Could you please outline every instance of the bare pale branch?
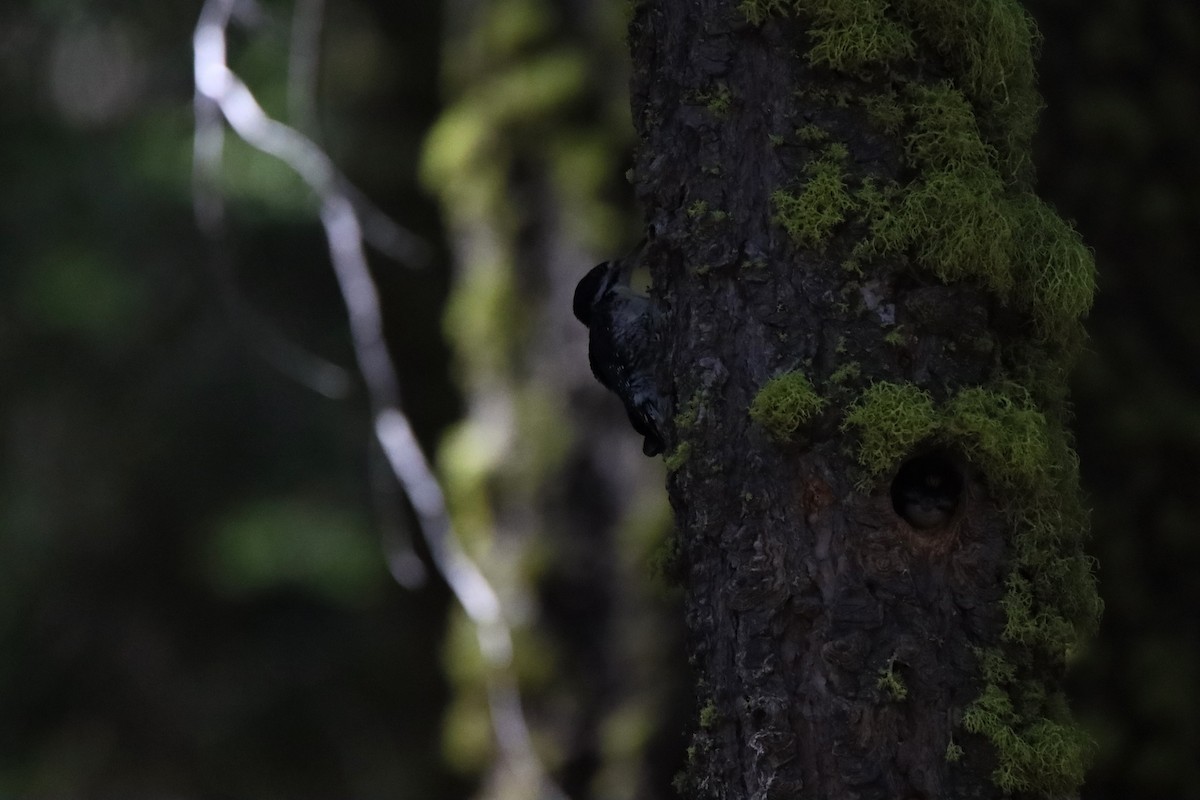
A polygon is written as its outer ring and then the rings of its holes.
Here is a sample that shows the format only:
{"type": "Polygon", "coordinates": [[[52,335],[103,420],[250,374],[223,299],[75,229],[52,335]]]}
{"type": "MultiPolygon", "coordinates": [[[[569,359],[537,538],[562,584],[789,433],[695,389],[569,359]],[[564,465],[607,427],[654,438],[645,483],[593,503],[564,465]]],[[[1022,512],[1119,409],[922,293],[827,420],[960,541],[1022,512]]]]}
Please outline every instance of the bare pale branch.
{"type": "MultiPolygon", "coordinates": [[[[497,593],[460,544],[449,517],[442,489],[401,407],[399,379],[386,345],[379,295],[369,269],[364,244],[364,217],[361,206],[327,154],[313,141],[295,129],[268,116],[243,81],[226,65],[226,32],[236,0],[210,0],[203,6],[193,38],[198,130],[197,157],[220,157],[219,133],[199,130],[201,123],[212,124],[214,106],[237,135],[261,152],[277,157],[297,173],[318,198],[332,263],[347,310],[355,354],[373,406],[375,433],[385,457],[413,507],[435,566],[475,627],[481,652],[489,669],[489,698],[494,733],[506,765],[536,791],[539,798],[556,799],[565,797],[548,777],[534,753],[512,671],[512,638],[497,593]]],[[[197,214],[202,223],[221,210],[198,204],[197,214]]],[[[389,221],[391,234],[403,233],[397,240],[415,242],[415,237],[389,221]]],[[[369,207],[365,219],[378,226],[378,218],[369,207]]]]}

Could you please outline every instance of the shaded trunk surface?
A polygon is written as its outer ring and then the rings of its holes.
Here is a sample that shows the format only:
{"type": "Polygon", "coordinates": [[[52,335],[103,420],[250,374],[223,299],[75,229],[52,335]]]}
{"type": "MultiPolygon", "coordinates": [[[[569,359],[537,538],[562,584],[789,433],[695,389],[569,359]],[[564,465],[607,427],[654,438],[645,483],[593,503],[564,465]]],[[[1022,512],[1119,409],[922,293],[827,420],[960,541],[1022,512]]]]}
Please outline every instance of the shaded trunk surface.
{"type": "MultiPolygon", "coordinates": [[[[1029,796],[1070,792],[1079,781],[1088,745],[1070,722],[1056,687],[1068,651],[1094,620],[1098,606],[1082,540],[1072,456],[1061,431],[1061,374],[1074,348],[1080,309],[1046,310],[1046,301],[1015,286],[1044,277],[1019,240],[1043,234],[1013,222],[999,246],[1011,283],[993,280],[984,247],[963,254],[959,273],[936,250],[946,243],[932,192],[938,177],[971,178],[937,148],[959,146],[948,136],[916,155],[935,113],[904,102],[944,90],[966,109],[995,189],[983,199],[1017,220],[1035,204],[1021,151],[1028,143],[1004,108],[971,84],[947,46],[920,38],[922,3],[900,3],[897,17],[877,20],[905,37],[881,65],[861,53],[848,63],[813,48],[831,42],[828,8],[876,9],[873,3],[701,3],[640,3],[631,27],[634,121],[641,140],[634,175],[652,235],[644,254],[663,315],[661,379],[675,402],[667,465],[701,707],[681,788],[685,798],[913,798],[1029,796]],[[915,469],[917,487],[950,498],[946,513],[931,520],[906,514],[915,469]],[[1047,553],[1074,593],[1062,598],[1033,573],[1047,553]],[[1028,466],[1013,440],[1037,438],[1038,465],[1028,466]],[[884,242],[882,231],[911,224],[929,228],[884,242]],[[935,210],[916,224],[903,215],[920,202],[935,210]],[[1068,742],[1046,755],[1045,731],[1068,742]]],[[[1091,283],[1091,262],[1061,267],[1069,280],[1091,283]]],[[[1044,223],[1073,247],[1073,232],[1044,223]]]]}

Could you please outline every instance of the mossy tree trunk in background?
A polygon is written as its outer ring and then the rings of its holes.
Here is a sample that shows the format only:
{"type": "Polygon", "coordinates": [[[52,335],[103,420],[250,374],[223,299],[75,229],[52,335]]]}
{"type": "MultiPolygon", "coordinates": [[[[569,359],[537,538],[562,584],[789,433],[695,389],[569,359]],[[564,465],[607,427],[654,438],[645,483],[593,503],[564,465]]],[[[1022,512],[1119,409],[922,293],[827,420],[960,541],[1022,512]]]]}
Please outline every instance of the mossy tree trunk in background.
{"type": "MultiPolygon", "coordinates": [[[[625,172],[630,143],[620,9],[605,1],[513,0],[506,2],[457,2],[448,8],[444,73],[450,103],[429,137],[424,172],[426,185],[440,195],[456,263],[456,278],[446,322],[468,408],[465,420],[442,446],[440,461],[454,518],[487,575],[497,586],[516,636],[517,673],[534,745],[551,775],[573,800],[592,798],[665,798],[682,755],[686,675],[678,610],[652,582],[648,565],[669,527],[661,466],[643,458],[618,402],[592,380],[586,360],[586,331],[570,314],[574,285],[591,266],[636,241],[637,228],[625,172]]],[[[529,800],[537,788],[516,781],[492,741],[483,668],[466,618],[455,613],[445,659],[455,695],[445,726],[447,754],[463,770],[483,777],[480,798],[529,800]]]]}
{"type": "Polygon", "coordinates": [[[1033,194],[1030,143],[1039,101],[1033,84],[1033,23],[1013,0],[702,0],[692,3],[639,2],[631,27],[634,123],[640,138],[634,177],[653,234],[644,254],[663,315],[661,382],[675,402],[668,461],[692,654],[699,673],[702,706],[680,787],[688,798],[916,798],[1071,796],[1083,779],[1090,743],[1071,719],[1059,686],[1065,665],[1099,614],[1066,415],[1064,377],[1083,339],[1080,321],[1091,303],[1094,267],[1077,234],[1033,194]],[[942,516],[910,513],[912,497],[938,499],[942,516]]]}

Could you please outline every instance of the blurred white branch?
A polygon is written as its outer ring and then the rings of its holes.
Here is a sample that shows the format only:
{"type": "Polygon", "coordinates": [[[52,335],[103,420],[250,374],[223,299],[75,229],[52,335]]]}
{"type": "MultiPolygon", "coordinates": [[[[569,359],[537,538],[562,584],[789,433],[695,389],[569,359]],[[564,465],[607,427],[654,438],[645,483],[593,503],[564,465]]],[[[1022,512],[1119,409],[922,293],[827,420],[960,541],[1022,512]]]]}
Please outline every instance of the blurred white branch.
{"type": "MultiPolygon", "coordinates": [[[[247,300],[238,287],[226,233],[225,208],[219,184],[224,148],[225,129],[220,105],[198,91],[194,103],[195,120],[193,174],[193,204],[198,226],[213,245],[209,260],[220,296],[235,323],[243,328],[250,347],[267,363],[298,383],[323,396],[335,399],[347,398],[354,390],[354,381],[346,369],[308,350],[284,334],[247,300]]],[[[262,21],[258,8],[249,4],[238,4],[241,17],[260,25],[262,21]]]]}
{"type": "MultiPolygon", "coordinates": [[[[534,754],[512,671],[512,637],[495,590],[460,545],[449,517],[443,492],[401,406],[399,379],[386,345],[379,296],[369,269],[364,244],[364,219],[379,226],[382,215],[364,204],[339,173],[327,154],[312,139],[267,115],[243,81],[227,67],[226,30],[232,15],[246,0],[208,0],[202,8],[193,39],[197,121],[196,162],[219,163],[223,134],[218,117],[223,116],[235,133],[252,146],[283,161],[300,176],[318,197],[332,263],[347,308],[355,354],[373,406],[375,434],[387,460],[413,506],[434,564],[475,627],[480,648],[488,669],[492,723],[499,748],[509,768],[527,777],[542,798],[564,798],[548,777],[534,754]]],[[[408,263],[422,258],[423,242],[388,219],[395,252],[404,252],[408,263]]],[[[223,214],[213,198],[197,197],[197,214],[202,226],[223,214]]]]}
{"type": "Polygon", "coordinates": [[[320,46],[325,4],[325,0],[297,0],[292,19],[288,69],[287,100],[289,117],[295,128],[318,140],[317,97],[319,82],[320,46]]]}

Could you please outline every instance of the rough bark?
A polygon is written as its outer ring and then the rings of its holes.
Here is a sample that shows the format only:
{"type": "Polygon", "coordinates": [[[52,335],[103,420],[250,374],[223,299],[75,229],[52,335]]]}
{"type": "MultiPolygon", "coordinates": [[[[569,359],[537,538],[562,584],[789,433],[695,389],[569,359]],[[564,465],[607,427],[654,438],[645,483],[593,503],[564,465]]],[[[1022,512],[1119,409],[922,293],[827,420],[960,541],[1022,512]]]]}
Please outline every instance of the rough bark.
{"type": "Polygon", "coordinates": [[[668,460],[693,656],[703,693],[682,794],[700,798],[922,798],[1068,795],[1080,782],[1089,745],[1068,716],[1057,685],[1068,654],[1094,623],[1099,606],[1082,542],[1086,526],[1064,420],[1063,377],[1080,339],[1078,321],[1090,302],[1093,266],[1074,232],[1032,196],[1028,149],[1037,100],[1032,84],[1032,26],[1012,3],[842,0],[659,2],[640,3],[631,26],[634,122],[640,138],[634,178],[652,235],[645,254],[663,316],[661,382],[675,402],[668,460]],[[924,456],[962,479],[949,520],[925,529],[908,524],[892,496],[901,467],[924,456]]]}

